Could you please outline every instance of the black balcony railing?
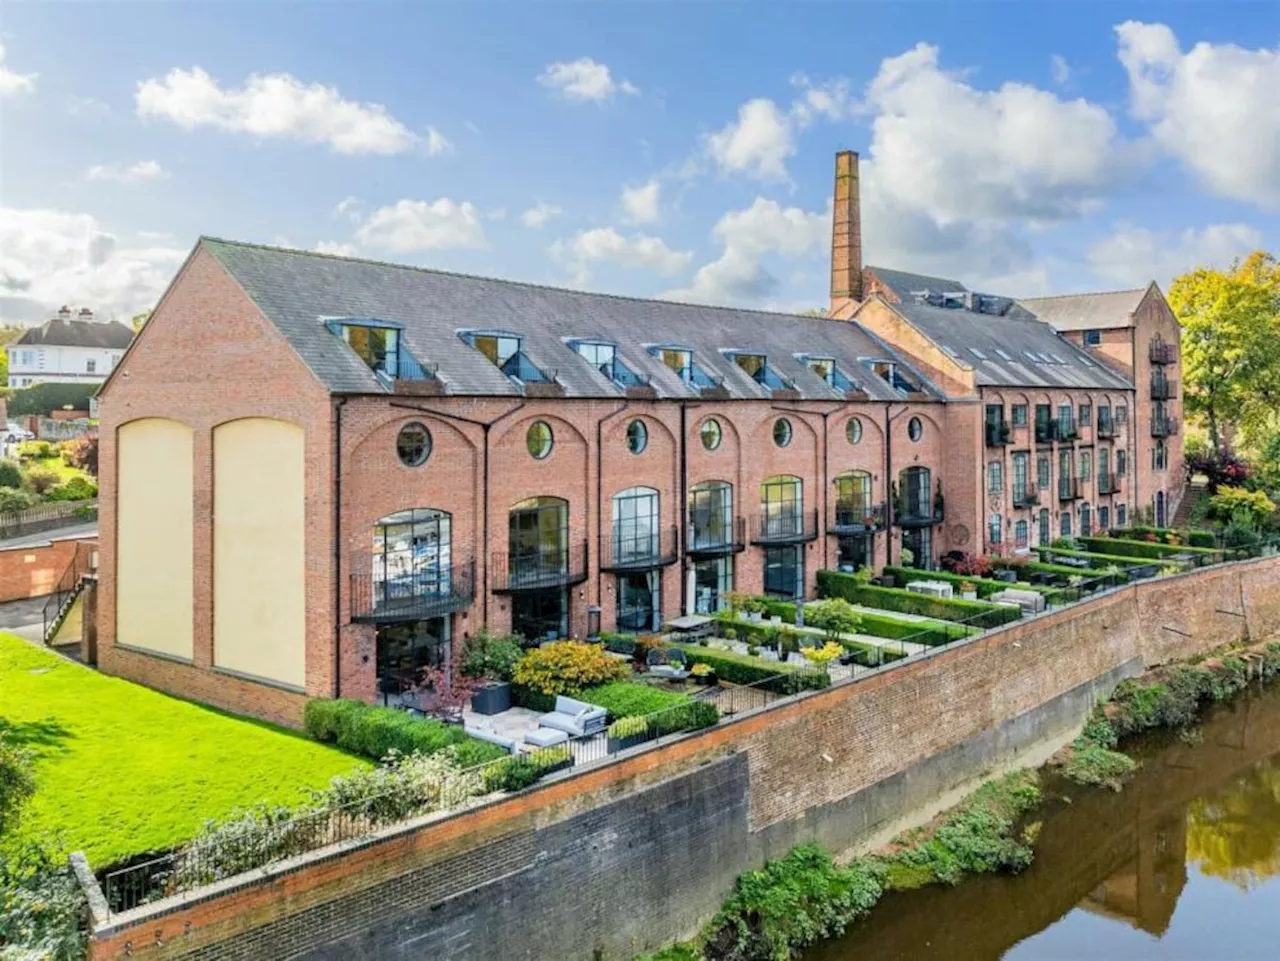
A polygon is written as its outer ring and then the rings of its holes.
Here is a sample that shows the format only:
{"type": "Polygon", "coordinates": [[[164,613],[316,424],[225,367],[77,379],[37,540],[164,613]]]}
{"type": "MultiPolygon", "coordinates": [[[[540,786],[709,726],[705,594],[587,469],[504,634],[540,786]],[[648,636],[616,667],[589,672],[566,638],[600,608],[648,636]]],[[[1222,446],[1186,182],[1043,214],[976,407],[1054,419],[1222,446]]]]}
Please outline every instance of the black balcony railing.
{"type": "Polygon", "coordinates": [[[1099,419],[1095,428],[1096,437],[1099,439],[1109,439],[1114,438],[1117,434],[1117,427],[1114,421],[1107,419],[1099,419]]]}
{"type": "Polygon", "coordinates": [[[1163,365],[1173,364],[1176,359],[1176,350],[1174,344],[1154,339],[1150,344],[1149,360],[1152,364],[1163,365]]]}
{"type": "Polygon", "coordinates": [[[999,422],[986,422],[985,427],[985,441],[987,447],[1004,446],[1010,442],[1011,430],[1010,424],[1006,421],[999,422]]]}
{"type": "Polygon", "coordinates": [[[884,528],[886,521],[886,505],[882,503],[873,505],[866,505],[861,503],[845,504],[837,502],[833,510],[828,532],[836,534],[863,533],[884,528]]]}
{"type": "Polygon", "coordinates": [[[600,555],[600,570],[610,572],[639,571],[648,570],[673,564],[678,559],[677,540],[678,529],[674,526],[638,532],[631,527],[616,525],[603,538],[600,555]]]}
{"type": "Polygon", "coordinates": [[[900,527],[921,527],[941,524],[944,519],[944,503],[940,488],[933,497],[927,500],[921,497],[900,494],[895,502],[893,523],[900,527]]]}
{"type": "Polygon", "coordinates": [[[504,593],[536,590],[571,585],[587,579],[587,544],[582,542],[571,546],[551,545],[492,553],[491,558],[490,579],[493,592],[504,593]]]}
{"type": "Polygon", "coordinates": [[[1015,485],[1012,496],[1014,506],[1020,508],[1036,506],[1040,504],[1040,490],[1038,485],[1029,484],[1021,487],[1015,485]]]}
{"type": "Polygon", "coordinates": [[[1112,472],[1099,472],[1096,481],[1098,494],[1103,495],[1118,493],[1119,488],[1119,483],[1116,474],[1112,472]]]}
{"type": "Polygon", "coordinates": [[[1159,401],[1175,399],[1177,395],[1176,381],[1165,376],[1160,371],[1152,374],[1150,381],[1151,400],[1159,401]]]}
{"type": "Polygon", "coordinates": [[[1059,441],[1072,441],[1078,439],[1079,433],[1075,420],[1068,418],[1059,418],[1055,423],[1055,439],[1059,441]]]}
{"type": "Polygon", "coordinates": [[[815,540],[818,536],[818,510],[802,511],[777,511],[756,516],[752,521],[752,544],[792,544],[815,540]]]}
{"type": "Polygon", "coordinates": [[[1082,495],[1080,482],[1079,478],[1067,477],[1060,477],[1058,481],[1058,497],[1059,501],[1064,502],[1081,499],[1082,495]]]}
{"type": "Polygon", "coordinates": [[[1178,431],[1178,422],[1166,413],[1158,413],[1153,416],[1151,424],[1151,436],[1157,438],[1165,438],[1177,435],[1178,431]]]}
{"type": "Polygon", "coordinates": [[[1042,420],[1038,419],[1035,423],[1035,442],[1038,444],[1047,444],[1052,443],[1055,438],[1057,431],[1057,421],[1054,419],[1042,420]]]}
{"type": "Polygon", "coordinates": [[[353,556],[349,578],[351,620],[357,622],[389,622],[415,620],[443,616],[470,607],[475,596],[475,565],[473,559],[455,560],[451,565],[426,567],[397,574],[379,556],[364,553],[353,556]]]}
{"type": "Polygon", "coordinates": [[[692,557],[704,557],[721,555],[744,551],[746,543],[746,524],[743,516],[736,516],[705,520],[695,517],[687,530],[686,537],[685,553],[692,557]]]}

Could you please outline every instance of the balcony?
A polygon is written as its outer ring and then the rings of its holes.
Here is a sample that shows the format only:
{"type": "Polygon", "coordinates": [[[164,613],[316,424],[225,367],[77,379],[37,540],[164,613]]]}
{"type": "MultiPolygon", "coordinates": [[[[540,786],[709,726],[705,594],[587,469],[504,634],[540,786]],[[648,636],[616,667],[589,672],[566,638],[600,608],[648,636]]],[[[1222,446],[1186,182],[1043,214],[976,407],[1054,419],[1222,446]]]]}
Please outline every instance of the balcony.
{"type": "Polygon", "coordinates": [[[1157,438],[1166,438],[1178,435],[1178,422],[1166,413],[1158,413],[1153,416],[1151,424],[1151,436],[1157,438]]]}
{"type": "Polygon", "coordinates": [[[615,526],[603,539],[600,557],[600,570],[606,572],[620,573],[650,570],[671,565],[678,559],[677,539],[678,530],[675,526],[638,533],[632,529],[615,526]]]}
{"type": "Polygon", "coordinates": [[[1079,478],[1060,477],[1058,483],[1058,498],[1060,502],[1067,502],[1082,499],[1082,495],[1081,484],[1079,478]]]}
{"type": "Polygon", "coordinates": [[[384,573],[372,554],[364,553],[352,557],[352,572],[349,576],[351,621],[365,623],[410,621],[443,616],[471,607],[475,591],[475,566],[473,560],[457,561],[446,567],[436,567],[397,575],[389,571],[384,573]]]}
{"type": "Polygon", "coordinates": [[[1154,340],[1150,343],[1149,354],[1150,363],[1158,365],[1169,365],[1176,362],[1176,348],[1174,344],[1158,340],[1154,340]]]}
{"type": "Polygon", "coordinates": [[[1051,444],[1055,438],[1057,431],[1057,421],[1054,419],[1043,420],[1037,419],[1035,423],[1035,442],[1038,444],[1051,444]]]}
{"type": "Polygon", "coordinates": [[[752,543],[758,545],[781,545],[801,543],[816,540],[818,536],[818,510],[809,511],[790,511],[762,514],[752,519],[752,543]]]}
{"type": "Polygon", "coordinates": [[[1152,374],[1150,381],[1150,396],[1153,401],[1162,401],[1176,399],[1177,393],[1177,385],[1176,380],[1168,378],[1158,371],[1152,374]]]}
{"type": "Polygon", "coordinates": [[[834,508],[831,520],[828,526],[828,533],[837,535],[867,533],[883,529],[886,522],[886,505],[882,503],[875,505],[864,505],[860,503],[844,504],[837,502],[834,508]]]}
{"type": "Polygon", "coordinates": [[[1014,487],[1012,498],[1014,507],[1020,508],[1034,507],[1040,505],[1040,490],[1038,485],[1030,484],[1023,487],[1014,487]]]}
{"type": "Polygon", "coordinates": [[[1007,445],[1010,441],[1011,433],[1010,424],[1006,421],[997,422],[986,422],[985,427],[985,441],[987,447],[995,447],[1007,445]]]}
{"type": "Polygon", "coordinates": [[[940,489],[931,502],[917,497],[899,497],[895,505],[894,522],[899,527],[914,528],[937,525],[944,522],[944,506],[940,489]]]}
{"type": "Polygon", "coordinates": [[[1116,494],[1119,490],[1119,480],[1117,476],[1114,472],[1099,472],[1096,481],[1098,495],[1116,494]]]}
{"type": "Polygon", "coordinates": [[[1060,419],[1055,422],[1055,428],[1054,435],[1056,440],[1060,442],[1068,442],[1076,440],[1079,436],[1079,432],[1074,419],[1060,419]]]}
{"type": "Polygon", "coordinates": [[[585,581],[587,577],[587,545],[585,541],[570,547],[552,544],[541,547],[492,553],[491,558],[490,580],[494,593],[510,593],[568,586],[585,581]]]}
{"type": "Polygon", "coordinates": [[[1118,430],[1115,421],[1109,420],[1099,420],[1095,428],[1095,434],[1098,439],[1111,439],[1117,436],[1118,430]]]}
{"type": "Polygon", "coordinates": [[[685,553],[692,558],[720,556],[744,551],[746,542],[746,525],[744,517],[724,517],[700,518],[695,515],[687,532],[685,553]]]}

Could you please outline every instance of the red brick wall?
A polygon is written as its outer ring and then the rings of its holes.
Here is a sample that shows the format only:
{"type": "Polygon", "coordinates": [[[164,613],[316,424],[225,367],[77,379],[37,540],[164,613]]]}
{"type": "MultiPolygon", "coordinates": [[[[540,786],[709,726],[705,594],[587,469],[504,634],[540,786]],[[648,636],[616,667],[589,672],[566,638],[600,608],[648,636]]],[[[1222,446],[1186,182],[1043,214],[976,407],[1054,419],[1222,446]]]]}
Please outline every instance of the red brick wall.
{"type": "Polygon", "coordinates": [[[1136,351],[1135,381],[1136,391],[1136,415],[1132,424],[1135,434],[1134,457],[1137,467],[1137,489],[1135,501],[1141,507],[1150,507],[1154,512],[1157,492],[1163,492],[1169,502],[1166,522],[1171,521],[1174,508],[1181,498],[1185,485],[1183,451],[1184,433],[1163,439],[1167,451],[1166,468],[1162,471],[1153,470],[1153,453],[1157,440],[1150,435],[1154,403],[1150,396],[1150,379],[1155,366],[1150,363],[1149,344],[1158,337],[1175,347],[1176,363],[1164,366],[1167,376],[1177,382],[1177,398],[1164,402],[1166,411],[1182,427],[1182,373],[1180,359],[1180,326],[1167,302],[1157,288],[1153,287],[1144,298],[1134,314],[1136,351]]]}
{"type": "Polygon", "coordinates": [[[60,578],[75,555],[78,543],[96,544],[95,537],[84,538],[59,540],[33,546],[0,549],[0,602],[39,597],[52,593],[60,578]]]}

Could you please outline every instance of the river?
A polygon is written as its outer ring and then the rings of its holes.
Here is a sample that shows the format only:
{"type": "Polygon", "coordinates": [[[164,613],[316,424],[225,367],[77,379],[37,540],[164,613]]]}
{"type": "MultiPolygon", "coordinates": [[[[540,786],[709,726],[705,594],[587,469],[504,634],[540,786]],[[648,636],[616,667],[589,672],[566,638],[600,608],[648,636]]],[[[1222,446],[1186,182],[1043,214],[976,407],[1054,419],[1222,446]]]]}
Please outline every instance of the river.
{"type": "Polygon", "coordinates": [[[1022,875],[970,877],[954,888],[933,887],[886,896],[868,918],[841,938],[805,953],[805,961],[1126,961],[1274,961],[1280,952],[1280,686],[1210,710],[1194,737],[1166,735],[1125,746],[1143,765],[1121,793],[1049,781],[1034,865],[1022,875]]]}

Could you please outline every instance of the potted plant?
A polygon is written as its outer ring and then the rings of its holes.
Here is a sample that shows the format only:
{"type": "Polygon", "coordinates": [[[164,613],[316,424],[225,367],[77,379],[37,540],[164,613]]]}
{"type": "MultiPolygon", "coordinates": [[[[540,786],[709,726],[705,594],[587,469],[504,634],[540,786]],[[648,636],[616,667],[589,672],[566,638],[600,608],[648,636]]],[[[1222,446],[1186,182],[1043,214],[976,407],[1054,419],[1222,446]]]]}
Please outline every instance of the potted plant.
{"type": "Polygon", "coordinates": [[[495,636],[483,630],[465,641],[465,653],[462,664],[462,673],[475,681],[470,697],[470,708],[478,714],[491,715],[501,713],[511,708],[511,677],[515,667],[524,654],[519,642],[513,635],[495,636]]]}
{"type": "Polygon", "coordinates": [[[613,722],[607,729],[608,747],[608,753],[616,753],[645,742],[649,739],[649,731],[647,719],[642,716],[634,716],[621,718],[613,722]]]}
{"type": "Polygon", "coordinates": [[[722,635],[724,639],[731,642],[737,640],[738,636],[738,631],[734,628],[730,627],[723,630],[722,635]]]}
{"type": "Polygon", "coordinates": [[[713,686],[718,682],[714,670],[710,665],[703,663],[695,663],[690,670],[691,675],[697,684],[704,686],[713,686]]]}
{"type": "Polygon", "coordinates": [[[971,581],[963,581],[960,585],[961,595],[964,600],[978,600],[977,588],[971,581]]]}

